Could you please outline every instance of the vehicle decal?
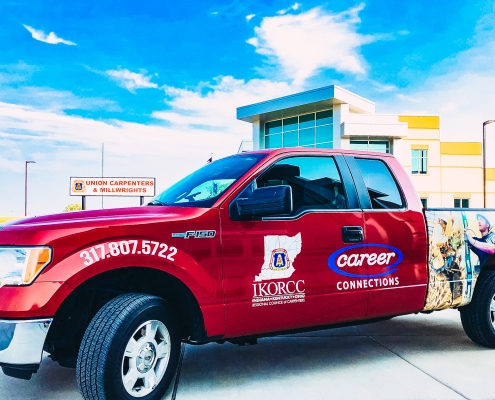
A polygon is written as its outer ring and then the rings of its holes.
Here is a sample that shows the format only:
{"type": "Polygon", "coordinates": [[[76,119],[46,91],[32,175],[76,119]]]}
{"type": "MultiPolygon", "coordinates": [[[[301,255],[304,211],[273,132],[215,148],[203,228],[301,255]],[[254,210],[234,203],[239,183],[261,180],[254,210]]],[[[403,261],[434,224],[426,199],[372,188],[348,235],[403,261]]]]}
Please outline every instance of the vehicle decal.
{"type": "Polygon", "coordinates": [[[398,271],[399,265],[403,259],[403,255],[401,251],[393,246],[381,244],[365,244],[361,243],[345,247],[336,251],[329,256],[327,264],[330,269],[334,272],[350,279],[338,281],[336,286],[339,291],[374,288],[382,288],[394,286],[399,286],[399,278],[391,275],[398,271]],[[367,273],[358,273],[364,269],[367,273]]]}
{"type": "Polygon", "coordinates": [[[174,257],[178,252],[177,248],[157,241],[143,240],[140,239],[136,240],[125,240],[103,243],[91,247],[80,252],[79,255],[86,267],[102,260],[112,258],[129,255],[156,256],[171,261],[175,261],[174,257]]]}
{"type": "Polygon", "coordinates": [[[188,231],[181,233],[172,233],[172,237],[175,238],[182,238],[187,239],[191,237],[194,238],[214,238],[216,235],[216,230],[199,230],[197,231],[188,231]]]}
{"type": "Polygon", "coordinates": [[[302,251],[302,243],[301,234],[300,233],[291,237],[287,236],[271,235],[264,237],[264,262],[261,268],[260,274],[255,276],[253,286],[253,291],[252,306],[255,307],[305,302],[305,295],[304,280],[280,280],[283,279],[289,279],[295,271],[294,262],[297,256],[302,251]]]}
{"type": "Polygon", "coordinates": [[[495,253],[495,234],[494,230],[495,216],[495,211],[483,211],[425,210],[429,242],[429,250],[428,271],[429,277],[428,292],[424,310],[435,310],[458,307],[468,304],[472,298],[477,278],[481,270],[486,263],[495,253]]]}
{"type": "MultiPolygon", "coordinates": [[[[469,242],[465,240],[464,243],[464,249],[466,257],[465,256],[466,268],[466,298],[472,298],[473,280],[473,270],[471,260],[471,255],[469,249],[469,242]]],[[[462,219],[464,231],[468,229],[468,224],[467,219],[465,213],[462,213],[462,219]]]]}
{"type": "Polygon", "coordinates": [[[398,271],[398,266],[403,258],[402,252],[398,249],[392,246],[381,244],[356,244],[338,250],[331,254],[328,260],[328,265],[331,270],[341,275],[353,278],[362,279],[366,279],[384,277],[398,271]],[[359,274],[352,271],[354,267],[359,267],[366,266],[375,270],[374,273],[359,274]],[[367,248],[368,252],[364,253],[355,250],[362,248],[367,248]],[[373,251],[374,247],[378,248],[378,251],[373,251]]]}

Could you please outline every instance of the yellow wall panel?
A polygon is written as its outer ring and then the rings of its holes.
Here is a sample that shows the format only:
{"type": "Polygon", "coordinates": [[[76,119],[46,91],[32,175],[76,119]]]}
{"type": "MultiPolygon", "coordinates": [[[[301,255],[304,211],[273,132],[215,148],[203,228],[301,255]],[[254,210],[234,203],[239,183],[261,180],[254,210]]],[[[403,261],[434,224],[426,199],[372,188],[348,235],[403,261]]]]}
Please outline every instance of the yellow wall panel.
{"type": "Polygon", "coordinates": [[[480,142],[442,142],[440,148],[441,154],[446,155],[482,155],[482,146],[480,142]]]}
{"type": "Polygon", "coordinates": [[[489,181],[495,181],[495,168],[487,168],[486,171],[486,180],[489,181]]]}
{"type": "Polygon", "coordinates": [[[400,122],[408,122],[408,129],[440,129],[440,116],[398,116],[400,122]]]}

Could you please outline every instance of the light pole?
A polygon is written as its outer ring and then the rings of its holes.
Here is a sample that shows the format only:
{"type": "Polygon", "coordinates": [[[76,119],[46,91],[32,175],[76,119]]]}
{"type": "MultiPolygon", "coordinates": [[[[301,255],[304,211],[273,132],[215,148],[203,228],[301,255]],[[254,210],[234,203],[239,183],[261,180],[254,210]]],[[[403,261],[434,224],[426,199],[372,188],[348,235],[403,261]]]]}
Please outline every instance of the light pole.
{"type": "Polygon", "coordinates": [[[28,187],[28,164],[31,163],[37,163],[34,161],[25,161],[25,211],[24,215],[27,216],[27,205],[28,187]]]}
{"type": "Polygon", "coordinates": [[[486,208],[486,128],[485,130],[486,125],[490,124],[495,122],[495,120],[488,120],[484,122],[483,123],[483,140],[482,144],[483,148],[482,147],[483,159],[483,201],[484,199],[483,207],[486,208]]]}

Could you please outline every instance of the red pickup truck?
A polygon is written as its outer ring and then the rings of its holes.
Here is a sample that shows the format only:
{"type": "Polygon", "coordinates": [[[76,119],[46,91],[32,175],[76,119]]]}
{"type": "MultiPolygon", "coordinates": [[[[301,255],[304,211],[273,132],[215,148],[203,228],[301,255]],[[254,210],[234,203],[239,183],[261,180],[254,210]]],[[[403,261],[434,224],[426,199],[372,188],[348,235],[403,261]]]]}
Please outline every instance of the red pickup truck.
{"type": "Polygon", "coordinates": [[[465,332],[475,343],[495,348],[495,234],[490,231],[495,220],[495,210],[424,209],[409,178],[398,162],[390,155],[354,151],[294,148],[251,152],[228,157],[208,164],[155,197],[146,207],[77,212],[31,218],[7,223],[0,231],[0,364],[6,375],[27,379],[40,367],[42,349],[63,366],[76,367],[77,382],[84,399],[160,399],[171,382],[178,364],[181,342],[196,344],[212,342],[255,343],[257,338],[285,332],[310,330],[375,321],[404,314],[458,307],[465,332]]]}

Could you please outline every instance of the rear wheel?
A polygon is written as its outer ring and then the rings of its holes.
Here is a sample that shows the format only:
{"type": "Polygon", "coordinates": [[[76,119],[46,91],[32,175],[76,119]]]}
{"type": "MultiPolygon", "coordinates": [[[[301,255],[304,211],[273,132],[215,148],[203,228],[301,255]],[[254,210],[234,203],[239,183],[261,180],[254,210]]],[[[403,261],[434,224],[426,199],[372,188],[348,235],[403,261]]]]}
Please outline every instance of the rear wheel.
{"type": "Polygon", "coordinates": [[[460,308],[461,320],[464,329],[468,337],[476,343],[489,348],[495,348],[495,271],[483,271],[479,276],[471,303],[466,306],[460,308]]]}
{"type": "Polygon", "coordinates": [[[164,300],[155,296],[140,294],[125,294],[112,300],[102,307],[91,322],[83,338],[78,356],[76,373],[78,385],[84,399],[142,399],[149,400],[162,398],[174,375],[178,362],[180,350],[180,336],[176,319],[164,300]]]}

